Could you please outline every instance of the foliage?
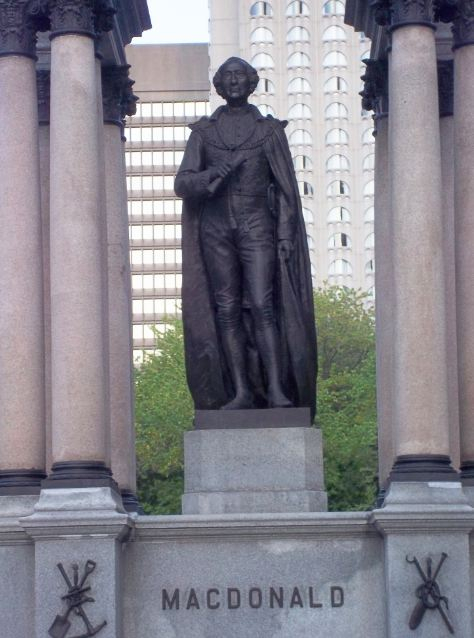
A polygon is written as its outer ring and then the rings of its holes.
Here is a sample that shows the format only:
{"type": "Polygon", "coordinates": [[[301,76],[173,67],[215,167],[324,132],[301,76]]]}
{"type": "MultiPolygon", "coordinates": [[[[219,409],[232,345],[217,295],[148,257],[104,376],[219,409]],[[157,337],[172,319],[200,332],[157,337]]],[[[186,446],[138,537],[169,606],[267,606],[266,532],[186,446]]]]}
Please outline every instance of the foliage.
{"type": "MultiPolygon", "coordinates": [[[[330,509],[334,511],[367,509],[374,501],[377,490],[375,481],[377,460],[376,445],[374,323],[373,310],[367,309],[365,293],[331,285],[314,291],[318,333],[319,368],[317,425],[322,428],[325,448],[325,470],[330,509]]],[[[139,498],[147,514],[170,514],[180,512],[180,499],[183,487],[183,433],[192,427],[193,405],[185,380],[182,325],[180,321],[172,321],[170,331],[156,334],[157,355],[149,356],[136,372],[136,419],[139,498]]]]}

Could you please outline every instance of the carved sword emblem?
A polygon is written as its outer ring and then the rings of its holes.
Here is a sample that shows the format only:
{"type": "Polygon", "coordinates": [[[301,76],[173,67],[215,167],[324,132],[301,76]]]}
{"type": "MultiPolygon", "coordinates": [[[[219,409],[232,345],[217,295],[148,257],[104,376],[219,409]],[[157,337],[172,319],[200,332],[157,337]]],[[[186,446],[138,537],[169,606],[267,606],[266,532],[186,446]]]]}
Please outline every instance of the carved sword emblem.
{"type": "Polygon", "coordinates": [[[48,632],[51,638],[66,638],[71,626],[69,616],[73,612],[82,619],[87,632],[69,638],[89,638],[96,635],[104,628],[107,623],[106,621],[94,627],[90,621],[83,607],[87,603],[95,602],[95,599],[86,594],[91,590],[91,586],[86,586],[86,582],[89,576],[96,568],[96,563],[91,560],[87,560],[82,577],[79,579],[79,567],[77,563],[72,564],[73,576],[72,582],[61,562],[57,566],[68,588],[68,593],[62,596],[62,600],[66,601],[68,607],[65,615],[57,615],[48,632]]]}
{"type": "Polygon", "coordinates": [[[454,629],[448,615],[449,604],[446,596],[442,596],[439,585],[436,580],[443,564],[448,555],[443,552],[436,568],[433,574],[432,567],[432,557],[426,559],[427,568],[425,572],[416,557],[410,558],[407,554],[406,561],[411,564],[414,564],[424,582],[416,588],[416,595],[419,599],[413,610],[409,620],[409,625],[410,629],[415,630],[421,623],[427,609],[433,610],[437,608],[450,633],[455,634],[454,629]]]}

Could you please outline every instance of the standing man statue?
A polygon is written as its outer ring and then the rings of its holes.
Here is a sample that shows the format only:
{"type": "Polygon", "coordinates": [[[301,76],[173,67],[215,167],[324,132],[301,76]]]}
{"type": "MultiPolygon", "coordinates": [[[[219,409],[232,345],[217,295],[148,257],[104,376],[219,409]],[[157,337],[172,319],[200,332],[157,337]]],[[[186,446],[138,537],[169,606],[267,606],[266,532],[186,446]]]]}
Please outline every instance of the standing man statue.
{"type": "Polygon", "coordinates": [[[210,118],[205,117],[194,124],[175,183],[176,194],[183,198],[183,316],[188,383],[197,409],[241,409],[273,407],[310,407],[314,416],[316,369],[316,346],[311,275],[305,229],[292,161],[284,130],[286,123],[260,113],[248,100],[259,80],[256,70],[242,59],[231,57],[219,68],[213,79],[217,93],[228,103],[218,108],[210,118]]]}

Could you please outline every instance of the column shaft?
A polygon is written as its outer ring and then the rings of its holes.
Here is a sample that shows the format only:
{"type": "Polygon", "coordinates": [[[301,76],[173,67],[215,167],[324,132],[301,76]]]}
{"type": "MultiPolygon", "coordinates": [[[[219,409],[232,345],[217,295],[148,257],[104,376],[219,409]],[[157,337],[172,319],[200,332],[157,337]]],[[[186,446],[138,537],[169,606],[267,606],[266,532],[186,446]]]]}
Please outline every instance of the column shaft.
{"type": "Polygon", "coordinates": [[[53,39],[51,45],[51,312],[52,335],[53,462],[89,461],[106,462],[107,396],[103,258],[105,247],[100,207],[100,160],[96,70],[93,39],[86,36],[65,34],[53,39]]]}
{"type": "Polygon", "coordinates": [[[377,408],[379,471],[379,483],[381,488],[385,487],[394,459],[393,428],[393,295],[393,238],[391,212],[391,190],[390,192],[388,116],[376,118],[375,159],[375,194],[374,203],[375,207],[374,226],[375,240],[376,338],[377,408]]]}
{"type": "Polygon", "coordinates": [[[393,477],[396,481],[402,478],[401,465],[421,462],[429,473],[439,471],[448,475],[454,474],[449,467],[449,441],[446,362],[446,343],[440,143],[435,46],[433,30],[428,26],[409,24],[395,29],[392,34],[392,52],[390,74],[390,131],[394,275],[394,421],[399,470],[393,477]]]}
{"type": "Polygon", "coordinates": [[[457,323],[459,390],[459,407],[461,450],[461,462],[464,476],[470,479],[474,478],[474,297],[472,284],[474,269],[474,217],[473,212],[474,190],[474,181],[472,171],[474,164],[474,144],[472,134],[474,123],[473,105],[474,101],[474,46],[464,46],[455,50],[454,95],[454,155],[455,177],[455,220],[457,323]]]}
{"type": "Polygon", "coordinates": [[[0,225],[2,232],[2,247],[0,253],[0,289],[3,293],[0,308],[0,366],[1,372],[0,395],[0,488],[10,483],[19,485],[13,475],[21,476],[15,470],[28,470],[24,476],[24,486],[38,484],[44,469],[44,401],[42,271],[42,253],[36,73],[34,60],[20,55],[8,55],[0,58],[0,118],[4,123],[0,145],[0,225]]]}

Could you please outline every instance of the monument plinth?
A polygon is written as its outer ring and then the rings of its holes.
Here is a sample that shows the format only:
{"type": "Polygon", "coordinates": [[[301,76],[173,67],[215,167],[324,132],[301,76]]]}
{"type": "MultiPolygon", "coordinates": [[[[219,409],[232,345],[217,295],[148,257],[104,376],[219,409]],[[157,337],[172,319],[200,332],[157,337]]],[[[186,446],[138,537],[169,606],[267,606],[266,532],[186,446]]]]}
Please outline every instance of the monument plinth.
{"type": "Polygon", "coordinates": [[[195,421],[200,428],[185,434],[185,491],[182,501],[183,514],[205,514],[326,511],[327,507],[327,498],[324,486],[321,431],[311,426],[309,408],[284,408],[286,409],[197,411],[195,421]]]}

